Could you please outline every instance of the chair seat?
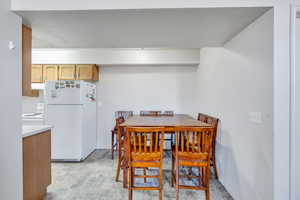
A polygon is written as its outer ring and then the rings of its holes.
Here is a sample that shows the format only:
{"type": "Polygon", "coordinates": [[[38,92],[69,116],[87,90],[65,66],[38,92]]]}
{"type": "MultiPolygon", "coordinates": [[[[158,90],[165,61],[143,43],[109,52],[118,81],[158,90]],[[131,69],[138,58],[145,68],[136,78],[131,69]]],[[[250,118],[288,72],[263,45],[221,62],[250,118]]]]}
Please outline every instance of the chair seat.
{"type": "Polygon", "coordinates": [[[159,152],[140,153],[136,153],[132,152],[131,155],[132,162],[133,161],[159,161],[163,158],[161,158],[161,153],[159,152]]]}
{"type": "Polygon", "coordinates": [[[178,158],[179,165],[182,166],[199,167],[203,167],[208,165],[209,161],[209,155],[206,153],[200,153],[194,152],[194,154],[191,150],[191,152],[178,152],[178,154],[176,157],[176,152],[175,147],[172,147],[172,154],[175,159],[178,158]]]}

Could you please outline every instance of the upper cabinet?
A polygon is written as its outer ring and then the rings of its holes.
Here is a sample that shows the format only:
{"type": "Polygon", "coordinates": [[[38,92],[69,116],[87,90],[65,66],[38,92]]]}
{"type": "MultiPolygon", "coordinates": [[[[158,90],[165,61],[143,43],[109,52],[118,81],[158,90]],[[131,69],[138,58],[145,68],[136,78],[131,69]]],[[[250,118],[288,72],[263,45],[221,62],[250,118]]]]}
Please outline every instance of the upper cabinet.
{"type": "Polygon", "coordinates": [[[97,81],[99,80],[99,73],[97,65],[91,64],[78,64],[80,65],[76,65],[76,79],[79,80],[97,81]]]}
{"type": "Polygon", "coordinates": [[[31,75],[32,83],[43,83],[43,65],[32,65],[31,71],[31,75]]]}
{"type": "Polygon", "coordinates": [[[59,65],[53,64],[34,64],[31,68],[31,82],[34,83],[42,83],[47,80],[78,80],[93,81],[98,81],[99,79],[99,68],[97,65],[93,64],[78,64],[80,65],[72,64],[57,64],[59,65]]]}
{"type": "Polygon", "coordinates": [[[76,65],[69,65],[65,64],[67,65],[59,65],[59,80],[75,80],[75,77],[76,65]]]}
{"type": "Polygon", "coordinates": [[[43,78],[44,82],[46,80],[58,80],[58,65],[43,65],[43,78]]]}

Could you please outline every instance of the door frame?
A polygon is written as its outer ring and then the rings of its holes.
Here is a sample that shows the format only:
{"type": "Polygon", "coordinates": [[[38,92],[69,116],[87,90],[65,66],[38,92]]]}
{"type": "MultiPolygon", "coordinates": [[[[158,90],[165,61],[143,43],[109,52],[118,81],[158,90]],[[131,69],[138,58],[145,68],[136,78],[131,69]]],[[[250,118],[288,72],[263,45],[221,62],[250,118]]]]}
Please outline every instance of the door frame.
{"type": "Polygon", "coordinates": [[[296,128],[295,126],[297,122],[296,121],[296,113],[295,109],[296,105],[296,89],[295,85],[296,75],[296,43],[295,45],[296,39],[296,27],[297,11],[300,11],[300,4],[292,4],[291,7],[291,18],[290,39],[290,60],[291,64],[290,71],[290,77],[291,81],[290,86],[290,199],[292,200],[296,200],[295,191],[297,190],[296,185],[296,178],[293,176],[297,171],[295,164],[296,155],[295,154],[296,148],[295,150],[296,142],[296,128]]]}

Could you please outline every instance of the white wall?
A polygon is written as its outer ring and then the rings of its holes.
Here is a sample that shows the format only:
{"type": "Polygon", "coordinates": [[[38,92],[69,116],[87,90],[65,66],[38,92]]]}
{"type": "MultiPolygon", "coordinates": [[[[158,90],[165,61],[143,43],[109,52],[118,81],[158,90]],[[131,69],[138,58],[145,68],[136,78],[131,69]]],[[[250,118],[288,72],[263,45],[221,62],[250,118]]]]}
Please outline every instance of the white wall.
{"type": "Polygon", "coordinates": [[[195,118],[195,106],[196,100],[195,95],[197,67],[180,65],[181,66],[165,66],[161,65],[151,66],[144,66],[109,66],[101,68],[101,73],[100,80],[98,83],[98,99],[99,103],[98,116],[98,143],[100,148],[110,148],[111,140],[110,132],[114,125],[114,113],[118,110],[132,110],[137,114],[141,110],[173,110],[178,113],[184,113],[193,115],[195,118]]]}
{"type": "Polygon", "coordinates": [[[22,157],[21,150],[22,146],[21,129],[21,76],[20,72],[21,66],[21,57],[20,53],[21,47],[21,19],[17,16],[9,12],[10,6],[10,0],[0,0],[0,22],[1,26],[0,37],[0,56],[1,60],[0,67],[0,87],[1,91],[0,96],[0,169],[0,199],[18,200],[22,199],[22,157]],[[10,51],[8,48],[8,41],[13,41],[16,46],[15,50],[10,51]]]}
{"type": "Polygon", "coordinates": [[[299,191],[300,183],[300,161],[299,157],[300,147],[300,107],[300,67],[300,56],[298,56],[300,52],[300,20],[299,15],[300,7],[298,6],[293,9],[292,31],[293,37],[292,36],[293,41],[292,52],[292,73],[291,71],[292,77],[292,95],[291,100],[292,112],[291,129],[292,127],[291,142],[291,171],[292,169],[291,175],[292,187],[291,189],[292,193],[291,200],[296,200],[300,199],[300,189],[299,191]]]}
{"type": "MultiPolygon", "coordinates": [[[[111,142],[111,130],[114,125],[114,113],[118,110],[132,110],[137,113],[141,110],[145,109],[174,110],[178,113],[183,113],[194,114],[195,110],[195,103],[196,73],[199,62],[200,53],[199,49],[96,49],[33,49],[32,62],[35,64],[66,64],[95,63],[100,65],[100,79],[97,84],[99,100],[98,107],[98,148],[110,148],[111,142]]],[[[37,103],[41,101],[41,98],[23,98],[23,111],[29,112],[35,108],[37,103]]]]}
{"type": "Polygon", "coordinates": [[[44,103],[43,92],[44,91],[39,91],[39,96],[37,97],[22,97],[22,113],[33,113],[38,111],[37,108],[38,104],[40,103],[44,103]]]}
{"type": "Polygon", "coordinates": [[[198,95],[199,111],[221,117],[221,121],[217,147],[218,163],[220,174],[220,180],[235,199],[242,200],[269,200],[273,199],[273,130],[273,11],[271,10],[252,24],[226,44],[223,48],[206,48],[201,50],[200,60],[200,64],[198,72],[198,95]],[[254,122],[259,119],[251,117],[251,112],[261,112],[261,122],[254,122]]]}

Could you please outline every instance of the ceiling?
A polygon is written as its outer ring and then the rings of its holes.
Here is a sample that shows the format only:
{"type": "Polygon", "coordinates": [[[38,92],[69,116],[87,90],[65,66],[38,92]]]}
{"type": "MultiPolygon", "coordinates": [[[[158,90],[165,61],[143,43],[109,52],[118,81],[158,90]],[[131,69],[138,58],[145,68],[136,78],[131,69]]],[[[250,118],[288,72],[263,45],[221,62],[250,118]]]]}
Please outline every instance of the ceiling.
{"type": "Polygon", "coordinates": [[[24,23],[32,27],[33,31],[33,47],[36,48],[163,48],[200,48],[205,47],[220,46],[237,34],[252,22],[266,12],[270,8],[202,8],[200,9],[171,9],[137,10],[85,11],[28,11],[18,12],[19,15],[23,16],[24,23]]]}

